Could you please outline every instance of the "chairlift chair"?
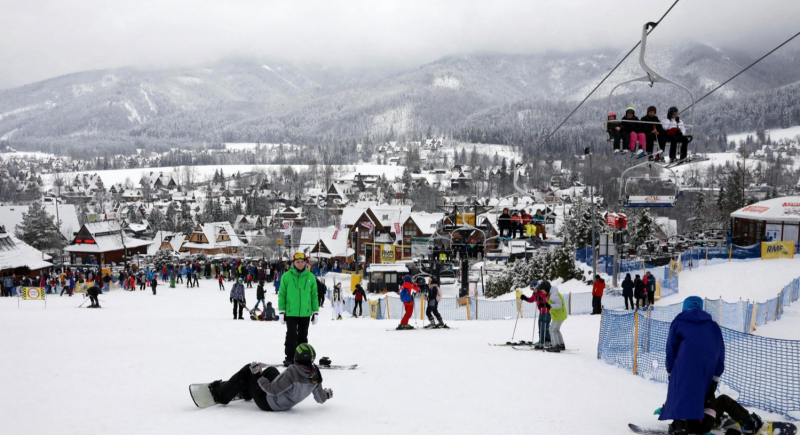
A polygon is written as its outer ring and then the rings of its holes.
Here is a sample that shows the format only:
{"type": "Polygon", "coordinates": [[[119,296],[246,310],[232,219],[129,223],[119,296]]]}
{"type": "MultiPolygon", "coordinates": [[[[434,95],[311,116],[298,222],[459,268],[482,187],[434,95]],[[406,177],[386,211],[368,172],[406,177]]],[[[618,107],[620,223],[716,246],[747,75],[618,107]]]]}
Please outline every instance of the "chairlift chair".
{"type": "Polygon", "coordinates": [[[620,201],[624,207],[637,208],[674,207],[681,190],[680,180],[677,174],[673,169],[669,168],[649,162],[647,162],[630,167],[623,172],[620,177],[620,201]],[[670,174],[670,183],[664,182],[663,184],[665,188],[670,188],[670,195],[636,195],[631,192],[631,182],[632,182],[646,177],[627,176],[625,175],[635,169],[648,166],[652,169],[654,165],[660,169],[666,171],[670,174]]]}

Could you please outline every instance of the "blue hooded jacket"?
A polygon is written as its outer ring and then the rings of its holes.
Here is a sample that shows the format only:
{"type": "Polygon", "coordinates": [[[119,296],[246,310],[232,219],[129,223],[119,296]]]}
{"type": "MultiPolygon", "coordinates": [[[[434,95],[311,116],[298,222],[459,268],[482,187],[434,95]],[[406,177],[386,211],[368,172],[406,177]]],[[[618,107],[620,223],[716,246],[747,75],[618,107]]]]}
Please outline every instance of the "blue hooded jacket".
{"type": "Polygon", "coordinates": [[[702,299],[687,298],[684,304],[684,310],[671,322],[666,348],[666,369],[670,376],[667,397],[659,420],[691,419],[696,420],[703,419],[705,398],[712,381],[721,376],[724,370],[725,346],[720,328],[713,320],[710,314],[702,310],[702,299]]]}

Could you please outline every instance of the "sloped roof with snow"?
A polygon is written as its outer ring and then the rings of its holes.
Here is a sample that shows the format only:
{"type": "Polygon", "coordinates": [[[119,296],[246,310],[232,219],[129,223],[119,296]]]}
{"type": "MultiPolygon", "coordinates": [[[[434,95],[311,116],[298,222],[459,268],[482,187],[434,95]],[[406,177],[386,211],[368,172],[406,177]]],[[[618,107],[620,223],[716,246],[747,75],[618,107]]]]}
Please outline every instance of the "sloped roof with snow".
{"type": "MultiPolygon", "coordinates": [[[[31,270],[36,270],[46,268],[53,264],[43,259],[43,253],[11,235],[6,233],[0,233],[0,270],[12,269],[22,267],[26,267],[31,270]]],[[[51,259],[45,253],[44,258],[51,259]]]]}
{"type": "Polygon", "coordinates": [[[345,257],[351,255],[354,251],[347,247],[348,233],[346,229],[340,230],[335,240],[333,236],[336,231],[335,225],[323,228],[315,228],[307,227],[303,229],[301,236],[300,245],[302,249],[308,248],[309,252],[320,240],[330,251],[332,256],[336,256],[345,257]]]}
{"type": "Polygon", "coordinates": [[[416,213],[412,213],[406,220],[411,219],[423,234],[431,234],[435,233],[436,228],[439,223],[445,217],[444,213],[425,213],[420,212],[416,213]]]}

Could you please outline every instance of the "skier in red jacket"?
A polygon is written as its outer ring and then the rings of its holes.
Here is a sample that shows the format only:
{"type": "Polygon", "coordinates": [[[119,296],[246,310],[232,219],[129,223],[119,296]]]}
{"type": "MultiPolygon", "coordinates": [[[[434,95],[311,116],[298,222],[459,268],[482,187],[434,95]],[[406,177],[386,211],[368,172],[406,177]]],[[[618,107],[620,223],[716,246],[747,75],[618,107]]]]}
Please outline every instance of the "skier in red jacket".
{"type": "Polygon", "coordinates": [[[412,329],[414,328],[407,324],[413,312],[414,304],[414,294],[420,291],[416,284],[412,283],[412,279],[410,275],[405,275],[403,279],[404,282],[400,290],[400,294],[401,302],[403,303],[405,312],[400,324],[397,328],[398,330],[403,329],[412,329]]]}
{"type": "Polygon", "coordinates": [[[603,294],[605,287],[605,282],[599,275],[595,275],[595,280],[593,285],[592,294],[592,315],[598,314],[602,314],[602,306],[601,302],[603,294]]]}

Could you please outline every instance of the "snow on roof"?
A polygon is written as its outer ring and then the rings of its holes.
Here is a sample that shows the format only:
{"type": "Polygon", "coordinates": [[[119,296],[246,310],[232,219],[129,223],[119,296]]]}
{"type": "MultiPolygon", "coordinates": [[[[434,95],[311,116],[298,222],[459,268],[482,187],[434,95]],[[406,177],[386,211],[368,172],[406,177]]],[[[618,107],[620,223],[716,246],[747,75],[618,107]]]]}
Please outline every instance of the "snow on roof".
{"type": "MultiPolygon", "coordinates": [[[[73,233],[78,231],[81,227],[79,223],[76,209],[74,205],[59,204],[58,207],[58,213],[56,213],[56,205],[43,205],[44,209],[55,218],[57,215],[61,222],[60,231],[65,238],[69,240],[73,237],[73,233]]],[[[22,215],[28,212],[29,206],[0,206],[0,225],[5,226],[8,233],[13,233],[17,225],[22,222],[22,215]]]]}
{"type": "Polygon", "coordinates": [[[800,196],[790,196],[788,197],[781,197],[763,201],[744,207],[732,213],[730,217],[758,220],[764,220],[784,222],[800,222],[800,196]]]}
{"type": "Polygon", "coordinates": [[[413,213],[407,218],[412,220],[417,226],[423,234],[433,234],[435,231],[438,224],[444,217],[444,213],[426,213],[421,212],[417,213],[413,213]]]}
{"type": "Polygon", "coordinates": [[[184,247],[208,250],[217,248],[217,244],[216,240],[222,230],[229,236],[230,241],[219,242],[221,247],[239,247],[241,243],[239,238],[236,234],[234,229],[229,222],[224,221],[222,222],[218,222],[208,223],[201,226],[201,229],[209,243],[198,243],[188,242],[183,245],[184,247]]]}
{"type": "MultiPolygon", "coordinates": [[[[300,241],[300,245],[302,249],[309,249],[309,251],[320,241],[327,247],[332,256],[345,257],[353,254],[353,250],[347,248],[348,234],[348,230],[340,230],[335,240],[333,236],[336,231],[336,226],[330,226],[325,228],[315,228],[309,227],[303,228],[300,241]]],[[[326,256],[322,252],[320,256],[326,256]]]]}
{"type": "MultiPolygon", "coordinates": [[[[51,267],[53,263],[43,260],[43,253],[11,235],[6,233],[0,233],[0,270],[14,269],[20,267],[26,267],[31,270],[36,270],[51,267]]],[[[44,258],[51,258],[45,254],[44,258]]]]}

